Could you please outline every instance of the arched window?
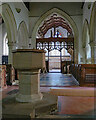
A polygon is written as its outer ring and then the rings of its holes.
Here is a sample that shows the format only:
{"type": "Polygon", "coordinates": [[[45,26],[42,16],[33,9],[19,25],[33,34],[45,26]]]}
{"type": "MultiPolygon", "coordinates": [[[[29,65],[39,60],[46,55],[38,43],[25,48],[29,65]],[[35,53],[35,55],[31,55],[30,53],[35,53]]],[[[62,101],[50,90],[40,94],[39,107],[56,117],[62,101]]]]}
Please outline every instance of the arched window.
{"type": "Polygon", "coordinates": [[[3,55],[8,56],[9,52],[8,46],[8,42],[7,33],[4,38],[3,45],[3,55]]]}

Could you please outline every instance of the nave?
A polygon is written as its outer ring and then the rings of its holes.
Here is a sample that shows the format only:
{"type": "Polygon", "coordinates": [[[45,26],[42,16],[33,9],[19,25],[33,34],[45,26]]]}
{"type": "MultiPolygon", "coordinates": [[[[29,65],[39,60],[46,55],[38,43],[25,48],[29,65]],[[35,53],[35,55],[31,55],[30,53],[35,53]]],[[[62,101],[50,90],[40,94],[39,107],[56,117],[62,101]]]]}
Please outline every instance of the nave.
{"type": "Polygon", "coordinates": [[[26,2],[21,0],[21,2],[4,2],[0,3],[0,21],[0,79],[0,89],[1,97],[0,95],[1,102],[0,100],[1,105],[0,116],[2,120],[13,119],[23,119],[28,118],[28,120],[32,119],[41,118],[45,120],[45,118],[66,118],[70,119],[72,118],[78,120],[78,119],[89,118],[94,120],[96,119],[95,102],[96,94],[95,96],[96,70],[96,1],[92,2],[75,2],[63,2],[56,2],[53,0],[46,2],[41,2],[41,0],[38,2],[26,2]]]}

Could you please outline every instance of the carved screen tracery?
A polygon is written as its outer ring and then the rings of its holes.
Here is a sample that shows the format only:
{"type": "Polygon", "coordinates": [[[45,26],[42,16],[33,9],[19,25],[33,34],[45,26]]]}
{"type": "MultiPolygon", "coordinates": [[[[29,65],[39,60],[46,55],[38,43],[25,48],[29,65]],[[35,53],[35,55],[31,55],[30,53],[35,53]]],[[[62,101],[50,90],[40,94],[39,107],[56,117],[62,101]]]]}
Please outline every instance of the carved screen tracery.
{"type": "Polygon", "coordinates": [[[49,51],[54,50],[55,49],[60,51],[64,48],[67,50],[71,49],[74,50],[74,38],[58,38],[60,39],[54,38],[38,38],[37,40],[36,38],[36,43],[37,47],[36,45],[37,49],[45,49],[45,48],[49,51]]]}

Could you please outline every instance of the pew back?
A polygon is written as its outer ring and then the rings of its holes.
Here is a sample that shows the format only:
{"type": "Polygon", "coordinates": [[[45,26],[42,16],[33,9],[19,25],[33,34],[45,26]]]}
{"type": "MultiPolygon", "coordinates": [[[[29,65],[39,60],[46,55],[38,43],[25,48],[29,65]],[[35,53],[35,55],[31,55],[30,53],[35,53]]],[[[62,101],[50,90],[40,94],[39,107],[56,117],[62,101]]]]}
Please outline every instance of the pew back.
{"type": "Polygon", "coordinates": [[[96,64],[72,64],[70,68],[70,73],[74,76],[77,81],[78,79],[78,81],[81,87],[82,86],[94,86],[96,81],[96,64]]]}

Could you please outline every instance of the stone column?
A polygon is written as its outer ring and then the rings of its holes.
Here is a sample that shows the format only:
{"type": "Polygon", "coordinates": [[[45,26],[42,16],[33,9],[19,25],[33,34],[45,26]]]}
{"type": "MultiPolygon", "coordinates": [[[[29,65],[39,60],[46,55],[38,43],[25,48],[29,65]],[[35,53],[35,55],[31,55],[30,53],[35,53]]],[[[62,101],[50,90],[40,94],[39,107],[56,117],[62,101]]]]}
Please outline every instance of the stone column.
{"type": "Polygon", "coordinates": [[[91,62],[92,64],[96,64],[96,42],[92,42],[90,43],[91,49],[91,62]]]}
{"type": "Polygon", "coordinates": [[[94,64],[96,64],[96,43],[94,46],[94,64]]]}
{"type": "Polygon", "coordinates": [[[23,70],[19,71],[19,93],[16,97],[16,100],[20,102],[33,102],[41,100],[43,96],[40,91],[40,77],[39,79],[40,75],[40,71],[38,68],[37,70],[27,71],[28,70],[24,71],[23,70]]]}
{"type": "Polygon", "coordinates": [[[84,62],[86,65],[87,61],[87,57],[86,52],[86,47],[87,46],[83,47],[84,55],[84,62]]]}
{"type": "Polygon", "coordinates": [[[8,60],[8,64],[12,64],[12,52],[14,43],[12,42],[8,42],[9,51],[8,60]]]}

